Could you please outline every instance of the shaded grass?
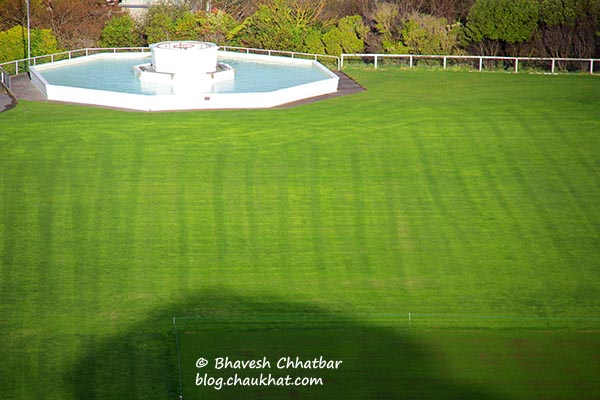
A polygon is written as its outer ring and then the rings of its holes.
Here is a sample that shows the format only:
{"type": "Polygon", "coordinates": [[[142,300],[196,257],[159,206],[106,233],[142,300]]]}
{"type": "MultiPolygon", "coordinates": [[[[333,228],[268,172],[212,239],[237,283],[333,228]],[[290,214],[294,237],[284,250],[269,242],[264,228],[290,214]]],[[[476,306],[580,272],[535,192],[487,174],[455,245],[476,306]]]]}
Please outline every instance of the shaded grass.
{"type": "MultiPolygon", "coordinates": [[[[176,394],[170,316],[216,309],[234,313],[247,299],[221,306],[224,297],[204,298],[198,294],[214,290],[261,299],[273,309],[273,298],[286,310],[290,304],[307,303],[333,314],[360,315],[413,312],[418,313],[581,318],[565,322],[561,327],[597,329],[599,312],[600,184],[599,178],[600,86],[596,77],[355,70],[351,72],[369,91],[292,109],[142,114],[51,104],[22,102],[16,109],[0,114],[0,223],[1,259],[0,284],[1,385],[4,398],[114,398],[116,392],[130,398],[164,398],[176,394]],[[116,340],[122,352],[138,360],[129,362],[106,348],[116,340]],[[91,360],[88,372],[64,374],[83,360],[91,360]],[[157,354],[165,354],[164,363],[154,364],[157,354]]],[[[531,319],[507,327],[552,328],[546,321],[531,319]]],[[[461,327],[460,320],[428,324],[421,329],[461,327]]],[[[480,323],[484,328],[508,328],[493,318],[480,323]]],[[[481,340],[496,340],[494,331],[486,332],[481,340]]],[[[482,376],[482,387],[494,384],[482,376]]],[[[449,357],[470,365],[451,352],[449,357]]]]}
{"type": "Polygon", "coordinates": [[[524,399],[545,398],[568,399],[595,398],[598,388],[596,361],[600,342],[597,332],[554,331],[446,330],[408,331],[394,320],[380,321],[377,326],[338,320],[321,320],[311,323],[311,319],[277,324],[262,319],[259,327],[237,321],[233,330],[220,320],[203,319],[195,320],[184,319],[179,321],[183,391],[185,398],[230,398],[237,397],[279,399],[293,398],[394,399],[408,398],[427,399],[524,399]],[[305,377],[322,378],[322,386],[240,385],[240,380],[265,377],[305,377]],[[341,361],[337,369],[315,368],[301,368],[279,361],[284,357],[303,360],[328,360],[341,361]],[[239,360],[268,360],[268,366],[258,369],[236,368],[234,363],[239,360]],[[196,368],[196,360],[200,357],[207,359],[209,364],[203,368],[196,368]],[[226,357],[231,363],[229,368],[224,368],[215,361],[226,357]],[[238,384],[232,386],[230,379],[239,378],[238,384]]]}

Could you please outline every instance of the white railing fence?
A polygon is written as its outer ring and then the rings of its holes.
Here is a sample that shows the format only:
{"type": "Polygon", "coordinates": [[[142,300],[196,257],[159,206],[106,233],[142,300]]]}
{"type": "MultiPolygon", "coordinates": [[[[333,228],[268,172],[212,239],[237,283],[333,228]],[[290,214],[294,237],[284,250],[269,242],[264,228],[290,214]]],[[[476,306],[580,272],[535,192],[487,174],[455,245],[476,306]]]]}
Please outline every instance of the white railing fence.
{"type": "MultiPolygon", "coordinates": [[[[359,60],[361,66],[371,65],[375,68],[385,65],[394,64],[412,68],[420,64],[432,65],[446,69],[452,67],[467,67],[474,70],[495,69],[500,68],[517,72],[521,69],[535,69],[554,74],[558,71],[573,70],[592,74],[600,72],[600,59],[573,58],[507,57],[463,55],[426,55],[404,54],[343,54],[339,57],[331,55],[296,52],[292,51],[274,50],[229,46],[220,46],[220,50],[236,52],[310,59],[327,62],[336,66],[338,70],[342,70],[351,60],[359,60]]],[[[121,48],[85,48],[6,62],[0,64],[2,81],[6,86],[10,86],[10,75],[16,75],[27,72],[29,66],[100,53],[137,52],[150,52],[150,47],[123,47],[121,48]]]]}
{"type": "Polygon", "coordinates": [[[503,68],[512,70],[517,73],[520,67],[531,67],[547,71],[553,74],[559,69],[564,71],[566,65],[578,65],[580,71],[586,71],[593,75],[596,62],[600,68],[600,59],[574,58],[530,57],[508,57],[459,55],[425,55],[403,54],[341,54],[341,69],[343,69],[348,60],[356,59],[360,59],[362,64],[372,64],[374,68],[378,68],[386,59],[393,59],[397,63],[405,65],[411,68],[417,65],[419,61],[427,60],[427,64],[434,60],[434,65],[441,66],[444,70],[451,66],[467,66],[472,69],[476,69],[480,71],[484,69],[493,69],[492,64],[498,66],[501,62],[503,68]]]}
{"type": "Polygon", "coordinates": [[[321,54],[307,53],[291,51],[262,49],[231,46],[220,46],[219,49],[223,51],[227,51],[242,52],[248,54],[259,54],[271,56],[282,56],[294,58],[306,58],[313,59],[317,61],[327,60],[332,62],[336,65],[338,70],[342,69],[341,68],[341,58],[337,56],[321,54]]]}
{"type": "MultiPolygon", "coordinates": [[[[139,52],[150,52],[150,47],[124,47],[122,48],[86,48],[40,56],[16,60],[0,64],[0,68],[2,68],[12,75],[16,75],[27,72],[29,65],[33,66],[50,62],[90,55],[100,53],[109,53],[130,52],[134,51],[139,52]]],[[[325,60],[334,63],[339,71],[341,67],[341,61],[340,57],[336,56],[289,51],[260,49],[252,48],[229,46],[220,46],[220,50],[224,51],[241,52],[249,54],[259,54],[273,56],[282,56],[296,58],[313,59],[317,61],[321,61],[325,60]]]]}
{"type": "Polygon", "coordinates": [[[1,67],[0,68],[0,80],[1,84],[5,86],[6,88],[10,90],[11,86],[11,79],[10,74],[1,67]]]}
{"type": "Polygon", "coordinates": [[[57,53],[16,60],[3,63],[0,64],[0,68],[2,68],[12,75],[16,75],[27,72],[29,66],[33,66],[46,63],[85,56],[100,53],[109,53],[130,52],[134,51],[139,52],[148,52],[151,50],[147,47],[125,47],[121,48],[86,48],[73,50],[57,53]]]}

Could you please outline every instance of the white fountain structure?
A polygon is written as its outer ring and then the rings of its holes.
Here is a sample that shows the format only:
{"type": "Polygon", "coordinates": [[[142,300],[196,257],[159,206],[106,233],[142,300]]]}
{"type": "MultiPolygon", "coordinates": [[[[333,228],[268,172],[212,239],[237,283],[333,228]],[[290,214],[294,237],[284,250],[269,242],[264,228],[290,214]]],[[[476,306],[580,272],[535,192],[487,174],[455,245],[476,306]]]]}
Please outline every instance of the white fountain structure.
{"type": "Polygon", "coordinates": [[[221,50],[215,44],[197,41],[169,41],[150,45],[151,56],[144,52],[101,52],[29,67],[31,79],[48,100],[147,111],[268,108],[337,92],[339,77],[316,60],[302,57],[290,57],[251,53],[248,48],[245,52],[221,50]],[[236,64],[237,72],[229,65],[218,61],[219,59],[236,64]]]}
{"type": "Polygon", "coordinates": [[[212,43],[195,41],[168,41],[150,45],[151,53],[151,63],[134,66],[135,73],[142,83],[157,84],[171,84],[175,92],[193,91],[211,89],[212,84],[234,79],[236,71],[229,65],[217,61],[218,46],[212,43]]]}

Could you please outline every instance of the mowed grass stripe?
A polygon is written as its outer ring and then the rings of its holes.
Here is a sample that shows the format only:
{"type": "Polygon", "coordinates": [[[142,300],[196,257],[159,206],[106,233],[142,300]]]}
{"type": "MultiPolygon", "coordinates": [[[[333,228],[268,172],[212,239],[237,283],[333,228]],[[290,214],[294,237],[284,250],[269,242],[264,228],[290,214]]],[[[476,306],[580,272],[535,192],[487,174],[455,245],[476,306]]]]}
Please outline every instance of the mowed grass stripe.
{"type": "Polygon", "coordinates": [[[523,226],[523,221],[527,221],[528,210],[521,210],[521,206],[515,203],[516,184],[508,171],[508,167],[501,162],[502,151],[491,132],[485,131],[483,124],[472,125],[467,123],[469,133],[464,136],[474,157],[468,181],[477,191],[478,202],[482,213],[481,217],[475,220],[473,227],[479,228],[472,237],[475,242],[476,252],[486,264],[483,270],[489,273],[492,285],[495,273],[499,277],[513,273],[511,266],[520,263],[529,263],[535,260],[528,258],[531,253],[530,243],[526,237],[527,228],[523,226]],[[507,238],[513,238],[512,247],[506,246],[507,238]]]}
{"type": "Polygon", "coordinates": [[[375,167],[381,171],[379,179],[375,180],[376,182],[385,183],[384,190],[385,203],[381,205],[387,233],[387,239],[384,252],[386,251],[391,253],[389,257],[389,265],[394,270],[397,277],[402,280],[406,277],[405,264],[405,258],[411,251],[413,247],[413,243],[410,239],[409,226],[406,216],[406,211],[399,206],[403,200],[399,199],[401,191],[396,187],[404,184],[404,179],[402,179],[402,165],[405,163],[400,163],[397,156],[392,150],[392,135],[389,131],[383,136],[384,148],[375,167]]]}
{"type": "MultiPolygon", "coordinates": [[[[523,173],[519,167],[521,162],[515,160],[514,154],[504,146],[504,135],[500,133],[499,138],[505,151],[507,161],[512,167],[513,173],[519,184],[521,190],[532,205],[539,220],[538,225],[542,226],[545,232],[542,236],[552,240],[552,256],[562,258],[566,265],[570,265],[575,268],[586,262],[576,257],[574,250],[580,246],[580,242],[572,240],[574,227],[570,224],[571,218],[571,208],[567,206],[568,197],[563,195],[558,203],[554,202],[552,193],[547,196],[541,197],[541,193],[545,192],[552,178],[548,179],[546,171],[540,171],[535,179],[530,178],[531,174],[523,173]],[[564,221],[558,221],[564,217],[564,221]]],[[[560,286],[569,288],[574,293],[588,293],[588,290],[580,285],[585,281],[575,282],[570,274],[572,269],[557,269],[554,273],[562,278],[549,280],[554,284],[540,288],[540,292],[555,290],[560,286]],[[564,283],[559,284],[560,280],[564,283]]],[[[535,152],[539,153],[538,147],[534,146],[535,152]]],[[[537,169],[538,165],[532,167],[537,169]]]]}
{"type": "Polygon", "coordinates": [[[214,171],[212,181],[212,192],[215,228],[215,233],[217,256],[217,263],[220,269],[226,268],[228,250],[227,235],[228,231],[225,216],[226,209],[225,200],[226,202],[225,193],[225,174],[226,164],[228,160],[229,152],[228,146],[222,145],[217,149],[214,165],[214,171]]]}
{"type": "MultiPolygon", "coordinates": [[[[544,115],[544,116],[548,124],[548,129],[552,128],[558,134],[563,146],[569,150],[564,152],[570,156],[563,156],[566,158],[561,159],[561,164],[566,164],[570,166],[568,172],[564,171],[566,177],[573,174],[571,178],[573,182],[582,182],[584,185],[577,185],[580,199],[578,201],[582,203],[584,209],[588,210],[595,206],[596,212],[599,207],[597,202],[593,201],[600,194],[600,182],[597,177],[600,176],[600,168],[594,168],[595,160],[594,146],[590,146],[586,140],[580,141],[580,143],[574,143],[572,137],[564,129],[561,121],[554,116],[544,115]],[[592,193],[591,199],[586,194],[592,193]],[[587,204],[584,202],[592,200],[592,202],[587,204]],[[591,162],[587,159],[591,158],[591,162]]],[[[585,126],[580,129],[590,129],[594,132],[594,125],[590,127],[585,126]]],[[[563,152],[556,155],[563,155],[563,152]]],[[[600,126],[598,122],[595,125],[600,126]]],[[[595,219],[598,220],[597,214],[595,219]]]]}
{"type": "MultiPolygon", "coordinates": [[[[532,128],[529,122],[519,118],[518,122],[523,128],[530,146],[535,147],[545,159],[545,164],[551,166],[551,174],[549,170],[543,181],[537,183],[541,186],[535,190],[541,192],[545,203],[549,209],[557,210],[562,209],[562,213],[555,213],[554,218],[568,224],[570,230],[580,229],[570,224],[574,221],[586,221],[590,232],[590,239],[577,241],[577,247],[585,247],[591,245],[593,237],[600,237],[600,220],[598,214],[593,212],[592,204],[586,204],[586,193],[596,192],[596,196],[600,196],[600,191],[593,187],[578,187],[574,184],[584,172],[578,166],[576,160],[572,158],[566,159],[558,159],[543,143],[545,139],[543,130],[537,130],[532,128]],[[569,165],[568,169],[558,167],[562,165],[569,165]]],[[[549,131],[551,127],[551,120],[542,123],[549,131]]],[[[577,248],[573,248],[572,255],[576,256],[575,252],[577,248]]]]}

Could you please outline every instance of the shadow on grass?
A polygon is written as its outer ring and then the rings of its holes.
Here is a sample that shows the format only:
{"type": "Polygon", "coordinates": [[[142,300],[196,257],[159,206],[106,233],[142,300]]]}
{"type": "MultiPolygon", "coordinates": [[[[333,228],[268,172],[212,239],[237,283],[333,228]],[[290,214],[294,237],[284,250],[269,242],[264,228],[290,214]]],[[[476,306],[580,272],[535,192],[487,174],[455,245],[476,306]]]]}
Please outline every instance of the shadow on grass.
{"type": "Polygon", "coordinates": [[[207,292],[180,304],[175,304],[156,310],[152,315],[129,331],[107,338],[83,337],[85,354],[68,372],[65,378],[77,399],[178,399],[181,391],[173,316],[200,316],[196,318],[177,318],[177,326],[181,355],[183,399],[234,399],[238,398],[287,399],[484,399],[494,400],[492,396],[449,380],[444,366],[439,364],[430,350],[416,340],[416,335],[392,323],[360,321],[349,316],[331,313],[309,304],[290,303],[273,298],[250,298],[231,293],[207,292]],[[323,386],[251,386],[219,387],[218,377],[234,377],[236,373],[240,379],[271,376],[275,380],[279,378],[314,377],[323,379],[323,386]],[[318,368],[278,368],[278,360],[286,357],[304,361],[321,360],[341,361],[336,369],[318,368]],[[231,360],[268,360],[268,367],[260,369],[217,369],[214,360],[219,357],[231,360]],[[201,357],[210,362],[202,369],[196,368],[196,360],[201,357]],[[199,378],[204,384],[197,385],[199,378]]]}

